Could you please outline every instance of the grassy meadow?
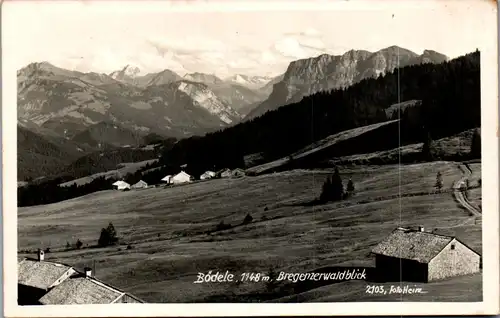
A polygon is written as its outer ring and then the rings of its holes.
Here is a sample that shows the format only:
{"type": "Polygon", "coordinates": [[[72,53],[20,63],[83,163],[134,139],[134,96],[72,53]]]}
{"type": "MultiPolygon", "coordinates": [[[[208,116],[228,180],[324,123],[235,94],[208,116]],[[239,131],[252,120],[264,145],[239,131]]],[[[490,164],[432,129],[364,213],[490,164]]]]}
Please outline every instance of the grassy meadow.
{"type": "MultiPolygon", "coordinates": [[[[366,282],[359,281],[337,283],[286,295],[268,293],[264,282],[193,284],[199,272],[228,270],[238,276],[243,272],[268,273],[271,267],[277,271],[302,272],[329,266],[373,266],[370,249],[398,226],[422,226],[438,233],[454,235],[481,254],[481,222],[475,221],[457,203],[450,192],[433,193],[438,170],[443,175],[444,191],[463,175],[456,162],[432,162],[424,164],[339,167],[344,184],[352,177],[356,190],[355,195],[344,201],[320,205],[311,204],[319,196],[323,182],[332,170],[296,170],[239,179],[216,179],[179,186],[128,191],[102,191],[78,198],[48,205],[18,208],[18,247],[22,255],[33,256],[37,248],[51,248],[45,259],[66,263],[81,268],[95,264],[95,276],[149,302],[196,302],[229,300],[240,301],[341,301],[401,300],[400,294],[387,299],[365,293],[366,282]],[[106,248],[95,248],[101,229],[109,224],[113,223],[120,239],[120,245],[106,248]],[[73,245],[79,238],[83,243],[83,248],[66,250],[66,243],[73,245]],[[233,226],[227,230],[214,231],[220,221],[233,226]],[[250,224],[240,224],[248,212],[254,218],[250,224]]],[[[424,285],[429,294],[417,296],[416,301],[482,300],[481,274],[424,285]]],[[[480,175],[480,164],[470,164],[473,174],[471,182],[480,175]]],[[[478,200],[475,189],[470,201],[478,200]]]]}

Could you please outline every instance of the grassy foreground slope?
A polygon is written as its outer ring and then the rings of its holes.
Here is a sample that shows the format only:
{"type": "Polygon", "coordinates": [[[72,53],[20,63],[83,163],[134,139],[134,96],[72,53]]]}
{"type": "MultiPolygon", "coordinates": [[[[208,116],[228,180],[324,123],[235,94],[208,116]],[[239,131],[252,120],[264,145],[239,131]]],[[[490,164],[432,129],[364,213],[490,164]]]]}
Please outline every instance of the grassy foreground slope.
{"type": "MultiPolygon", "coordinates": [[[[371,248],[398,226],[422,225],[427,229],[456,236],[481,253],[481,223],[473,220],[453,199],[451,193],[445,193],[394,198],[395,192],[405,194],[432,191],[437,171],[442,172],[445,189],[449,189],[462,173],[455,162],[435,162],[423,164],[396,166],[360,166],[340,169],[344,182],[351,176],[358,193],[346,201],[316,206],[310,204],[318,195],[328,170],[307,171],[299,170],[239,179],[220,179],[169,188],[157,188],[125,192],[105,191],[51,205],[18,208],[18,250],[34,250],[39,247],[52,249],[46,258],[82,267],[94,264],[97,277],[133,293],[149,302],[182,302],[229,301],[253,301],[284,297],[280,295],[260,297],[265,291],[265,283],[219,283],[193,284],[198,272],[229,270],[238,275],[245,271],[267,273],[272,266],[278,271],[304,272],[327,266],[342,265],[372,266],[373,262],[368,255],[371,248]],[[109,223],[113,222],[123,245],[107,248],[93,248],[101,229],[109,223]],[[202,232],[213,230],[220,221],[234,225],[239,225],[248,212],[253,216],[253,223],[209,234],[202,232]],[[84,249],[64,251],[66,242],[73,244],[78,238],[84,243],[84,249]]],[[[456,278],[456,285],[450,285],[446,293],[436,293],[435,301],[457,297],[456,299],[480,300],[482,290],[476,287],[473,295],[468,284],[459,284],[461,280],[471,280],[480,285],[481,274],[473,278],[456,278]]],[[[361,282],[348,282],[343,301],[359,301],[356,291],[362,292],[366,285],[361,282]]],[[[304,301],[321,301],[343,295],[331,284],[329,292],[307,297],[304,301]]]]}

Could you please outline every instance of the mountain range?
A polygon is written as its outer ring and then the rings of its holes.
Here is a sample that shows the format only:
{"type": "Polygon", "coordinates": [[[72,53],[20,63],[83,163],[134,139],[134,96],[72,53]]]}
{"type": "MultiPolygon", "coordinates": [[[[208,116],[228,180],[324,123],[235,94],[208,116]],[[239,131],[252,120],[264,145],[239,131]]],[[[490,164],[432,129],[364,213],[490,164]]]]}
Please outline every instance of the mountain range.
{"type": "MultiPolygon", "coordinates": [[[[18,126],[24,138],[17,154],[21,157],[34,154],[29,151],[32,144],[31,140],[42,140],[43,144],[50,143],[58,149],[62,146],[64,150],[53,151],[58,166],[64,158],[74,158],[93,151],[122,147],[135,147],[141,145],[151,135],[180,139],[223,129],[235,125],[244,119],[252,119],[278,107],[298,101],[305,96],[318,92],[347,87],[366,78],[375,77],[391,72],[398,66],[426,63],[438,63],[448,60],[445,55],[427,49],[420,55],[408,50],[393,46],[373,53],[366,51],[350,51],[338,56],[324,54],[319,56],[291,62],[285,73],[274,77],[236,75],[222,79],[213,74],[192,73],[182,76],[168,69],[143,75],[137,66],[129,65],[108,74],[92,72],[87,73],[63,69],[46,62],[31,63],[17,72],[18,100],[18,126]]],[[[42,151],[41,156],[48,158],[52,156],[42,151]]],[[[33,161],[26,159],[28,166],[33,161]]]]}
{"type": "Polygon", "coordinates": [[[426,50],[420,55],[406,49],[395,46],[391,46],[376,52],[370,52],[362,50],[351,50],[339,56],[325,54],[312,58],[298,60],[290,63],[281,81],[275,83],[269,98],[256,107],[247,115],[248,119],[260,116],[266,112],[284,105],[300,101],[304,97],[322,91],[345,88],[359,82],[364,79],[377,77],[393,71],[397,67],[426,63],[441,63],[447,60],[447,56],[431,50],[426,50]]]}

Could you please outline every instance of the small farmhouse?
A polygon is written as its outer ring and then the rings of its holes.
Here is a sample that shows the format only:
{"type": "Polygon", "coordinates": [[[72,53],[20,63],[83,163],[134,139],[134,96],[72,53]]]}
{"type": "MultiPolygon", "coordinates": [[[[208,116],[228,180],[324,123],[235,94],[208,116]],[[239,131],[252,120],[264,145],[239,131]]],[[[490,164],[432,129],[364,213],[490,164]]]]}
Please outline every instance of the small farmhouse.
{"type": "Polygon", "coordinates": [[[227,178],[231,177],[231,170],[226,168],[226,169],[219,170],[216,174],[217,177],[222,178],[227,178]]]}
{"type": "Polygon", "coordinates": [[[237,168],[231,171],[231,177],[236,178],[242,177],[246,175],[245,174],[244,170],[240,169],[241,168],[237,168]]]}
{"type": "Polygon", "coordinates": [[[18,260],[18,305],[59,305],[82,304],[101,304],[124,303],[144,303],[140,299],[104,283],[92,276],[92,272],[90,268],[85,268],[84,272],[80,272],[68,265],[53,262],[49,262],[44,259],[44,253],[40,249],[37,259],[22,258],[18,260]]]}
{"type": "Polygon", "coordinates": [[[200,176],[200,180],[204,180],[213,178],[214,176],[215,178],[215,173],[211,171],[206,171],[205,173],[200,176]]]}
{"type": "Polygon", "coordinates": [[[181,171],[181,172],[172,177],[172,179],[171,183],[175,184],[179,184],[191,182],[192,177],[188,174],[183,171],[181,171]]]}
{"type": "Polygon", "coordinates": [[[160,180],[168,184],[171,184],[172,182],[172,175],[168,175],[166,176],[160,180]]]}
{"type": "Polygon", "coordinates": [[[386,281],[404,281],[427,282],[456,276],[476,273],[480,271],[481,256],[456,238],[428,232],[425,232],[420,226],[418,230],[414,230],[406,228],[398,228],[392,232],[389,236],[372,249],[372,253],[375,254],[376,269],[382,279],[386,281]]]}
{"type": "Polygon", "coordinates": [[[116,190],[128,190],[132,187],[126,182],[122,181],[118,181],[112,184],[113,186],[116,190]]]}
{"type": "Polygon", "coordinates": [[[142,180],[141,180],[130,187],[133,189],[141,189],[148,188],[148,184],[142,180]]]}

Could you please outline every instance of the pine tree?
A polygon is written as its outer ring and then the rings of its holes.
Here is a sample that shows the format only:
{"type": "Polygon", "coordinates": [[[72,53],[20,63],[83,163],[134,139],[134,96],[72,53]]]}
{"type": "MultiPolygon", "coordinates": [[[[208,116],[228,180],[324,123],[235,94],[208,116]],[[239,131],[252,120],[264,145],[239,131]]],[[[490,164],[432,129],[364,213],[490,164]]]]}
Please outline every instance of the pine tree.
{"type": "Polygon", "coordinates": [[[106,230],[107,231],[109,236],[110,242],[112,244],[116,243],[118,240],[116,231],[112,223],[110,222],[106,230]]]}
{"type": "Polygon", "coordinates": [[[333,176],[332,177],[332,200],[335,201],[341,200],[344,196],[344,188],[340,174],[338,168],[335,168],[335,172],[333,176]]]}
{"type": "Polygon", "coordinates": [[[436,178],[436,182],[435,186],[438,191],[442,191],[441,190],[443,186],[443,183],[442,176],[440,172],[438,172],[436,178]]]}
{"type": "Polygon", "coordinates": [[[481,137],[480,133],[478,129],[475,129],[472,135],[472,138],[470,152],[470,156],[473,158],[481,158],[481,137]]]}
{"type": "Polygon", "coordinates": [[[352,179],[349,179],[347,186],[347,189],[346,189],[348,193],[352,193],[356,190],[355,189],[352,179]]]}
{"type": "Polygon", "coordinates": [[[110,244],[110,240],[108,231],[104,228],[102,228],[101,231],[100,236],[98,240],[98,246],[103,247],[107,246],[110,244]]]}
{"type": "Polygon", "coordinates": [[[427,160],[432,161],[433,159],[433,141],[429,132],[428,134],[427,132],[422,149],[422,155],[424,160],[427,160]]]}
{"type": "Polygon", "coordinates": [[[321,193],[320,197],[320,201],[325,202],[329,201],[330,195],[331,197],[332,182],[330,177],[327,177],[324,183],[323,184],[321,193]]]}
{"type": "Polygon", "coordinates": [[[112,223],[109,223],[108,227],[106,228],[102,228],[101,231],[100,236],[98,240],[98,246],[103,247],[115,244],[118,240],[117,236],[116,231],[112,223]]]}

